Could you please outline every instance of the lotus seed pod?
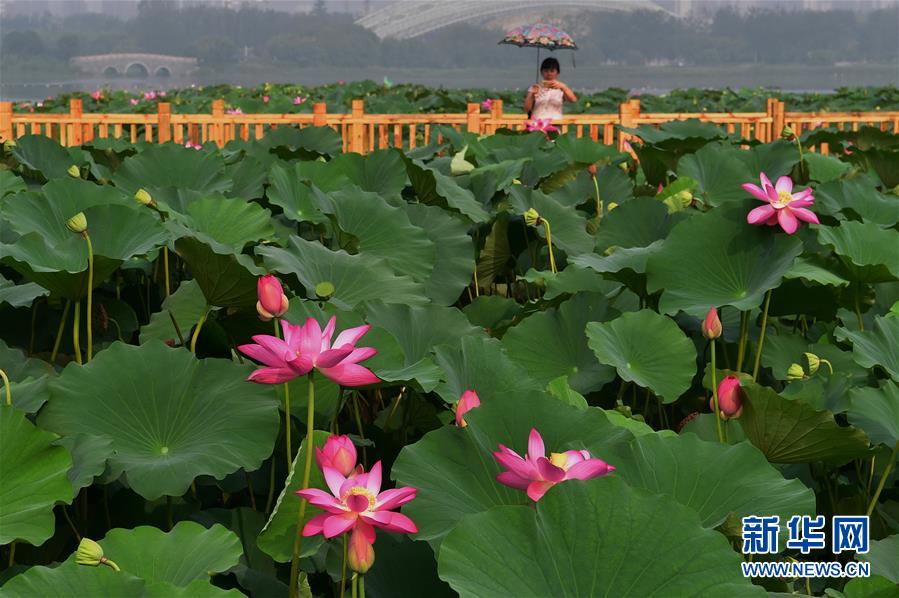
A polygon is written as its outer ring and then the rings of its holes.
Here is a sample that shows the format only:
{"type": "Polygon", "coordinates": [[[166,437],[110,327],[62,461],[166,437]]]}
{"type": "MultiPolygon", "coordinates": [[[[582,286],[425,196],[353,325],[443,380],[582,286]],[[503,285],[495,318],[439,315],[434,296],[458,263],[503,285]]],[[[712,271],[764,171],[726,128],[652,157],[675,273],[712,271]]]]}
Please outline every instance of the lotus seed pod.
{"type": "Polygon", "coordinates": [[[800,380],[805,378],[805,372],[800,364],[794,363],[789,366],[787,373],[787,380],[790,381],[800,380]]]}
{"type": "Polygon", "coordinates": [[[116,571],[120,571],[120,569],[115,563],[104,556],[104,552],[101,546],[96,542],[88,538],[82,538],[76,550],[76,563],[80,565],[91,566],[97,566],[104,564],[112,568],[116,571]]]}
{"type": "Polygon", "coordinates": [[[87,221],[84,212],[80,212],[67,220],[66,227],[71,231],[75,233],[84,233],[87,229],[87,221]]]}
{"type": "Polygon", "coordinates": [[[151,206],[156,205],[150,194],[145,190],[146,189],[141,188],[135,193],[134,198],[135,200],[142,205],[151,206]]]}
{"type": "Polygon", "coordinates": [[[328,281],[324,281],[317,284],[316,285],[314,290],[317,296],[322,299],[327,299],[331,297],[336,290],[334,284],[328,281]]]}
{"type": "Polygon", "coordinates": [[[607,212],[611,212],[613,210],[618,207],[618,204],[614,202],[609,202],[611,203],[607,204],[607,212]]]}
{"type": "Polygon", "coordinates": [[[79,167],[75,165],[71,165],[67,170],[67,173],[74,178],[79,178],[81,177],[81,173],[79,167]]]}
{"type": "Polygon", "coordinates": [[[788,125],[783,127],[780,135],[782,139],[789,141],[795,139],[795,133],[793,129],[788,125]]]}
{"type": "Polygon", "coordinates": [[[819,368],[821,363],[821,359],[816,355],[809,352],[805,352],[804,355],[808,363],[809,375],[813,375],[817,372],[819,368]]]}
{"type": "Polygon", "coordinates": [[[534,208],[530,208],[524,213],[524,217],[525,223],[529,226],[538,226],[541,222],[541,218],[538,212],[534,208]]]}
{"type": "Polygon", "coordinates": [[[4,142],[4,146],[5,150],[10,151],[17,146],[17,144],[14,139],[9,139],[4,142]]]}

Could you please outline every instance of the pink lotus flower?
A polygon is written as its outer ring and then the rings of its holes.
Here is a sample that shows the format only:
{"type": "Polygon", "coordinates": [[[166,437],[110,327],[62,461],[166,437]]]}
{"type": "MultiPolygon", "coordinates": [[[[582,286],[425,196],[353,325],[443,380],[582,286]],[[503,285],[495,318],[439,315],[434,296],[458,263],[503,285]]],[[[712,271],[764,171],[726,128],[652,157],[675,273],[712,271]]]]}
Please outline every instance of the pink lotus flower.
{"type": "Polygon", "coordinates": [[[35,105],[38,108],[42,108],[43,106],[43,102],[38,101],[35,105]]]}
{"type": "Polygon", "coordinates": [[[711,307],[701,325],[701,329],[703,336],[707,339],[716,339],[720,337],[722,333],[722,325],[715,307],[711,307]]]}
{"type": "Polygon", "coordinates": [[[186,144],[185,142],[185,147],[189,149],[200,150],[202,149],[202,145],[197,144],[193,144],[189,142],[187,142],[186,144]]]}
{"type": "Polygon", "coordinates": [[[369,347],[356,348],[356,343],[370,328],[369,324],[341,331],[333,343],[333,349],[331,341],[336,325],[336,317],[332,316],[323,332],[315,318],[308,318],[305,325],[293,325],[282,319],[283,340],[271,335],[257,335],[252,337],[256,344],[241,345],[238,349],[247,356],[268,366],[253,372],[247,380],[265,384],[279,384],[308,373],[315,369],[338,384],[349,387],[361,386],[375,383],[380,380],[375,374],[357,363],[376,355],[377,350],[369,347]]]}
{"type": "Polygon", "coordinates": [[[238,108],[230,108],[225,111],[226,114],[233,115],[238,115],[243,114],[243,112],[241,108],[237,107],[238,108]]]}
{"type": "Polygon", "coordinates": [[[144,92],[143,96],[145,100],[152,100],[156,99],[157,95],[155,91],[151,91],[147,92],[144,92]]]}
{"type": "Polygon", "coordinates": [[[307,98],[299,96],[299,95],[294,97],[293,102],[294,105],[302,105],[307,99],[307,98]]]}
{"type": "Polygon", "coordinates": [[[369,546],[375,542],[375,527],[398,533],[415,533],[419,530],[411,518],[392,510],[414,500],[417,490],[412,487],[402,487],[381,492],[382,472],[381,462],[377,461],[368,473],[354,473],[349,479],[335,469],[327,466],[321,469],[331,494],[316,488],[309,488],[297,491],[297,495],[325,511],[310,519],[301,531],[304,537],[322,534],[327,538],[332,538],[350,530],[361,535],[356,541],[364,540],[369,546]]]}
{"type": "Polygon", "coordinates": [[[480,401],[476,392],[469,389],[464,392],[456,406],[455,421],[456,425],[460,427],[466,427],[467,423],[464,419],[464,414],[480,405],[480,401]]]}
{"type": "Polygon", "coordinates": [[[555,132],[559,131],[559,128],[553,125],[551,119],[534,119],[526,121],[527,132],[539,131],[546,133],[555,132]]]}
{"type": "Polygon", "coordinates": [[[632,153],[633,152],[633,148],[631,144],[627,139],[623,143],[623,147],[625,151],[632,153]]]}
{"type": "Polygon", "coordinates": [[[102,90],[94,90],[96,91],[90,93],[90,97],[96,101],[100,101],[103,97],[103,93],[102,90]]]}
{"type": "Polygon", "coordinates": [[[606,475],[614,471],[615,467],[597,458],[592,458],[587,450],[571,450],[564,453],[551,453],[549,460],[545,456],[545,447],[542,438],[535,428],[529,434],[528,451],[524,458],[502,444],[499,445],[499,451],[493,453],[497,461],[508,470],[497,475],[496,480],[505,485],[526,491],[529,498],[536,502],[540,500],[550,487],[560,482],[572,479],[585,480],[606,475]]]}
{"type": "Polygon", "coordinates": [[[814,203],[814,197],[810,187],[798,193],[792,194],[793,183],[789,176],[781,176],[773,186],[765,173],[760,173],[760,179],[762,187],[749,183],[743,184],[742,188],[759,200],[769,204],[751,210],[747,216],[747,223],[755,225],[764,225],[773,226],[777,224],[788,234],[793,234],[798,228],[800,220],[812,223],[819,224],[819,220],[815,214],[806,208],[814,203]]]}
{"type": "Polygon", "coordinates": [[[338,84],[342,86],[343,84],[344,86],[345,82],[344,80],[340,80],[339,79],[338,84]]]}
{"type": "Polygon", "coordinates": [[[256,306],[257,312],[261,320],[265,321],[269,321],[274,318],[282,316],[289,309],[289,302],[277,277],[269,274],[259,278],[257,282],[257,294],[258,300],[256,306]]]}
{"type": "Polygon", "coordinates": [[[485,110],[490,111],[492,107],[493,101],[493,99],[489,98],[483,101],[482,100],[481,107],[485,110]]]}
{"type": "Polygon", "coordinates": [[[262,98],[263,103],[269,103],[270,99],[271,98],[267,95],[263,95],[262,98]]]}
{"type": "Polygon", "coordinates": [[[129,102],[131,106],[137,105],[139,104],[139,100],[135,98],[130,98],[129,102]]]}
{"type": "MultiPolygon", "coordinates": [[[[345,435],[339,436],[330,436],[327,440],[323,449],[315,448],[315,456],[320,469],[330,468],[335,470],[345,477],[349,476],[356,470],[357,454],[355,447],[351,439],[345,435]]],[[[357,473],[359,474],[363,473],[361,466],[357,473]]]]}
{"type": "MultiPolygon", "coordinates": [[[[728,375],[722,380],[717,389],[719,408],[722,419],[734,419],[739,418],[742,412],[742,391],[739,378],[734,375],[728,375]]],[[[714,412],[714,397],[710,401],[710,409],[714,412]]]]}
{"type": "Polygon", "coordinates": [[[160,97],[166,97],[166,92],[164,91],[159,91],[158,93],[157,91],[157,96],[160,97]]]}

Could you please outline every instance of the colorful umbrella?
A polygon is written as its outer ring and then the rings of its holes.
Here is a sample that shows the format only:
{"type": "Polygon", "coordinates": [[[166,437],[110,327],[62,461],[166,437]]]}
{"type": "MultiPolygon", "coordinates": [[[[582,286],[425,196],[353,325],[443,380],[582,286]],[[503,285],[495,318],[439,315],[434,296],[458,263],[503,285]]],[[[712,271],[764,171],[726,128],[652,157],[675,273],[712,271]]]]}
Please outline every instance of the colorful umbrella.
{"type": "Polygon", "coordinates": [[[518,27],[506,33],[504,37],[498,44],[507,44],[522,47],[538,47],[538,72],[537,77],[539,81],[540,48],[544,48],[552,51],[562,49],[578,50],[577,45],[569,34],[554,26],[542,23],[537,23],[518,27]]]}

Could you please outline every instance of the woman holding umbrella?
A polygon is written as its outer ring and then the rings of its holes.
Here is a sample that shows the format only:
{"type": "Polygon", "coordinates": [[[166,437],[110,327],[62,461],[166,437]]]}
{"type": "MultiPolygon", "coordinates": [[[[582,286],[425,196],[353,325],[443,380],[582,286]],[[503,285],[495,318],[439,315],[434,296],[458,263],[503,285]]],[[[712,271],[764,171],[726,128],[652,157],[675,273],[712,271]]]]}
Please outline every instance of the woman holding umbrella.
{"type": "Polygon", "coordinates": [[[543,79],[542,83],[531,86],[528,90],[524,103],[524,109],[532,120],[559,120],[562,116],[563,101],[576,102],[577,98],[568,86],[559,80],[560,65],[557,59],[549,57],[542,62],[540,69],[543,79]]]}

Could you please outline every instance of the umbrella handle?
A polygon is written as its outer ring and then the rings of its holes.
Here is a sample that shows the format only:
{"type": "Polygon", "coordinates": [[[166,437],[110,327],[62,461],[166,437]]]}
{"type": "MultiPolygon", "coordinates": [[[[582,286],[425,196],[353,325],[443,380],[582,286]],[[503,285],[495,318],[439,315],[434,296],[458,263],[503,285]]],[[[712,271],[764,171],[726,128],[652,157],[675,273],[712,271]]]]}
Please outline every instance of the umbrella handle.
{"type": "Polygon", "coordinates": [[[535,83],[539,83],[540,79],[540,48],[538,45],[537,50],[537,72],[535,80],[535,83]]]}

